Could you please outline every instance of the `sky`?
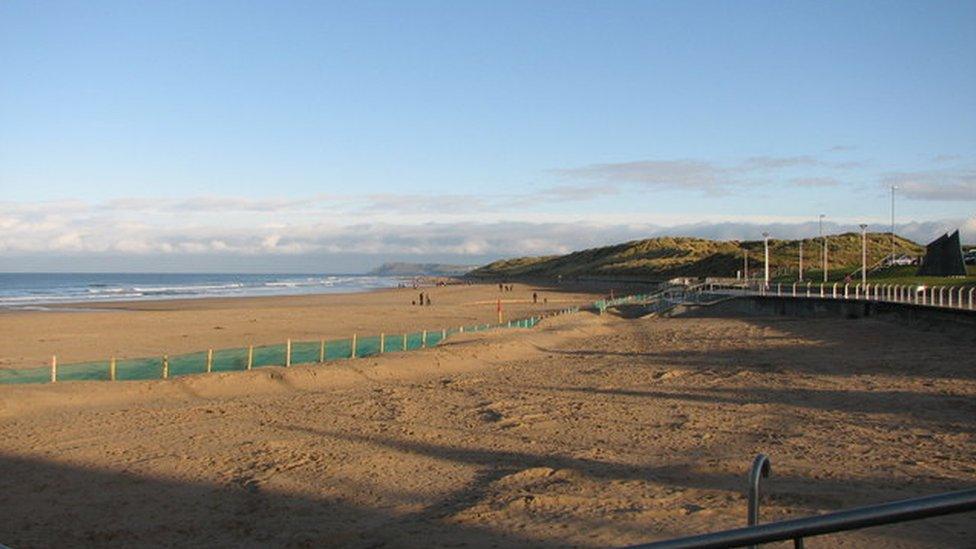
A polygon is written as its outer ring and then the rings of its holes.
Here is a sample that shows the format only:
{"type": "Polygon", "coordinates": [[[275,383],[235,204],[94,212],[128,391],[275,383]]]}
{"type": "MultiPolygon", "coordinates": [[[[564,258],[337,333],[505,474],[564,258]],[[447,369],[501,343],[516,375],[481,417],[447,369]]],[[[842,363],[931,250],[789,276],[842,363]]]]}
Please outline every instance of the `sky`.
{"type": "Polygon", "coordinates": [[[0,6],[0,271],[152,271],[361,272],[389,260],[475,264],[512,255],[549,254],[664,234],[755,240],[766,230],[779,239],[816,236],[823,213],[827,232],[854,230],[860,222],[888,231],[894,185],[896,231],[923,243],[948,230],[961,229],[964,242],[976,242],[976,2],[664,2],[513,2],[73,1],[6,1],[0,6]]]}

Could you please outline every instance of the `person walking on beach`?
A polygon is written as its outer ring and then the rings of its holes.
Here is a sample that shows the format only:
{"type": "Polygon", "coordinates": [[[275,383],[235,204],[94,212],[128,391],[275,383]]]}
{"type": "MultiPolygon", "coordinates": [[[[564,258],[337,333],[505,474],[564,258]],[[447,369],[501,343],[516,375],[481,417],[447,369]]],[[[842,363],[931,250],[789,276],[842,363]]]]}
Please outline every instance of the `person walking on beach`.
{"type": "Polygon", "coordinates": [[[429,293],[426,297],[426,306],[431,306],[431,301],[429,295],[429,293]]]}
{"type": "Polygon", "coordinates": [[[533,303],[536,304],[538,303],[538,296],[536,292],[533,292],[532,296],[533,298],[533,303]]]}

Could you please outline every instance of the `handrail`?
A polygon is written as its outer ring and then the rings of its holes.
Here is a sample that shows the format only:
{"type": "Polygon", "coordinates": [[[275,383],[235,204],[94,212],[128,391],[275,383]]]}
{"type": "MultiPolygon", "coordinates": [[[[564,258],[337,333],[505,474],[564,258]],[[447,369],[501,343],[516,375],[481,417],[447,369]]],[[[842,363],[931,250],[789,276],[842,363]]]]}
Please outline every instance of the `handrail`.
{"type": "Polygon", "coordinates": [[[631,546],[631,549],[674,549],[739,547],[777,541],[783,541],[874,526],[921,519],[964,512],[976,511],[976,489],[963,490],[860,507],[824,514],[674,539],[631,546]]]}

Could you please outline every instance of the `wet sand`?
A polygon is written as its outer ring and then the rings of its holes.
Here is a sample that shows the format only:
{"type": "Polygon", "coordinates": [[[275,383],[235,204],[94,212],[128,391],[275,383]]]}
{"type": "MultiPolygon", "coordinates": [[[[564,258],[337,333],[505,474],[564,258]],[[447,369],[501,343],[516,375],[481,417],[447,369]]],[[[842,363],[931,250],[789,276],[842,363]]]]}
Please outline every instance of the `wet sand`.
{"type": "MultiPolygon", "coordinates": [[[[766,482],[761,518],[766,521],[976,486],[976,344],[875,320],[704,317],[630,320],[587,313],[545,320],[539,327],[459,336],[434,349],[316,366],[274,368],[161,381],[0,387],[0,542],[19,548],[60,545],[321,546],[585,546],[621,545],[745,524],[745,474],[756,452],[772,456],[772,475],[766,482]]],[[[967,547],[976,539],[976,520],[971,513],[807,540],[807,547],[967,547]]]]}

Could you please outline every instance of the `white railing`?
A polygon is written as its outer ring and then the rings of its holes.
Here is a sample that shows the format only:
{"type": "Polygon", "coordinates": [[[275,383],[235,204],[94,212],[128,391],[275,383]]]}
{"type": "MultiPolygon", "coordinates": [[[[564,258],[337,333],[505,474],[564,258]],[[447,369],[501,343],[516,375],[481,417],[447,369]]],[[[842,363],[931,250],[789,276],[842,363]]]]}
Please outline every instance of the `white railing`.
{"type": "Polygon", "coordinates": [[[804,283],[772,283],[767,286],[760,282],[729,284],[708,283],[697,286],[700,291],[730,295],[749,295],[828,299],[841,299],[909,304],[929,307],[976,310],[976,286],[934,286],[882,284],[813,283],[809,281],[804,283]]]}

